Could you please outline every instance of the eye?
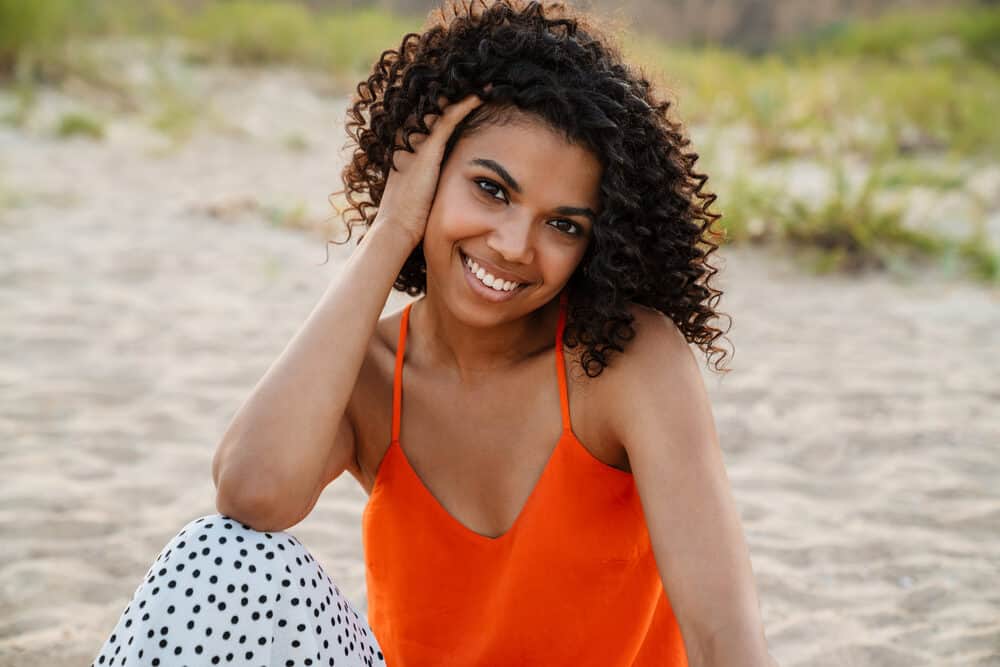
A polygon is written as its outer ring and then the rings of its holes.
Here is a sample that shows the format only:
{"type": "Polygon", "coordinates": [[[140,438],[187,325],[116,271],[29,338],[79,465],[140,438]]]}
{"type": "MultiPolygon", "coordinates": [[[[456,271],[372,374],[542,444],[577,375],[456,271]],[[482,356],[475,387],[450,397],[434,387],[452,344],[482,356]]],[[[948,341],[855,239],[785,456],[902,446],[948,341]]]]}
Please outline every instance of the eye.
{"type": "MultiPolygon", "coordinates": [[[[501,201],[506,201],[506,195],[503,187],[491,180],[486,178],[477,178],[472,181],[478,186],[480,190],[488,194],[494,199],[501,201]],[[504,197],[498,199],[495,195],[503,192],[504,197]],[[490,188],[494,188],[491,192],[490,188]]],[[[585,233],[583,227],[577,223],[566,219],[551,220],[549,224],[559,231],[569,236],[581,236],[585,233]]]]}
{"type": "MultiPolygon", "coordinates": [[[[496,199],[495,194],[498,193],[504,193],[503,188],[499,185],[491,180],[483,178],[474,179],[474,183],[476,183],[479,188],[496,199]],[[491,192],[488,188],[495,188],[495,192],[491,192]],[[483,184],[488,187],[484,189],[483,184]]],[[[506,201],[506,194],[502,200],[500,201],[506,201]]]]}
{"type": "Polygon", "coordinates": [[[558,219],[550,221],[550,224],[560,231],[572,236],[579,236],[583,234],[583,228],[577,223],[571,221],[569,220],[558,219]]]}

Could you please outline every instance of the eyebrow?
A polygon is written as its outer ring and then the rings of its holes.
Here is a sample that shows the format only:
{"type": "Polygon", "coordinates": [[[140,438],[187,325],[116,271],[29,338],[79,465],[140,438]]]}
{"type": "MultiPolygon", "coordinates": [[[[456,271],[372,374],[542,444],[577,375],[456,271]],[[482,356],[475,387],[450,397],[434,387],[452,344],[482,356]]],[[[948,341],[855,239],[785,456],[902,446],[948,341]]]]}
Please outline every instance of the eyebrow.
{"type": "MultiPolygon", "coordinates": [[[[519,194],[524,193],[521,187],[517,182],[502,165],[493,160],[486,158],[475,158],[468,164],[481,166],[489,169],[494,172],[514,191],[519,194]]],[[[577,216],[584,216],[589,217],[592,223],[596,221],[597,214],[588,207],[559,206],[553,211],[562,215],[577,216]]]]}

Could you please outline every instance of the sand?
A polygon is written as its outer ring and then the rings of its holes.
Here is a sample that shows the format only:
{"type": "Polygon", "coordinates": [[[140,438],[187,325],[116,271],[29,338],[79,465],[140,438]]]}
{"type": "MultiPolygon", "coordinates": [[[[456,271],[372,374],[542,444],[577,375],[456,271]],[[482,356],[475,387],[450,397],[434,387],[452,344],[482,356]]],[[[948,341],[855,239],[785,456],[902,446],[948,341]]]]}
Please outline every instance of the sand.
{"type": "MultiPolygon", "coordinates": [[[[53,139],[46,130],[58,113],[79,101],[45,92],[32,126],[0,131],[0,430],[0,667],[89,665],[159,549],[189,520],[215,511],[210,466],[215,446],[237,408],[307,315],[345,255],[335,251],[327,265],[323,237],[274,223],[285,218],[321,219],[330,212],[325,197],[338,186],[344,98],[323,93],[293,72],[277,70],[217,80],[211,103],[225,120],[223,128],[204,127],[174,151],[138,117],[115,117],[104,142],[53,139]]],[[[909,283],[878,272],[852,277],[811,277],[780,254],[758,249],[727,249],[717,285],[726,290],[720,308],[734,317],[732,373],[724,379],[704,368],[729,475],[749,543],[769,645],[781,666],[1000,665],[1000,293],[931,273],[909,283]]],[[[366,610],[359,520],[366,495],[347,474],[327,488],[312,514],[292,529],[354,603],[366,610]]],[[[406,299],[395,294],[386,309],[399,308],[406,299]]]]}

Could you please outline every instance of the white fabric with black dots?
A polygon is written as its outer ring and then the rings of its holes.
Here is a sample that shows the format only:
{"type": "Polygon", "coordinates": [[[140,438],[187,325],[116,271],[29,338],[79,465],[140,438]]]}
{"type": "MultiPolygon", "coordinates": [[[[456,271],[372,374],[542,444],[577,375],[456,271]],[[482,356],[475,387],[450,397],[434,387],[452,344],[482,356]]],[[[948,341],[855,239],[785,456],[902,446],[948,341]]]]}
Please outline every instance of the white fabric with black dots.
{"type": "Polygon", "coordinates": [[[358,613],[299,540],[286,532],[261,532],[219,513],[192,520],[164,546],[138,587],[91,667],[158,667],[200,667],[227,663],[252,667],[385,667],[384,656],[364,616],[358,613]]]}

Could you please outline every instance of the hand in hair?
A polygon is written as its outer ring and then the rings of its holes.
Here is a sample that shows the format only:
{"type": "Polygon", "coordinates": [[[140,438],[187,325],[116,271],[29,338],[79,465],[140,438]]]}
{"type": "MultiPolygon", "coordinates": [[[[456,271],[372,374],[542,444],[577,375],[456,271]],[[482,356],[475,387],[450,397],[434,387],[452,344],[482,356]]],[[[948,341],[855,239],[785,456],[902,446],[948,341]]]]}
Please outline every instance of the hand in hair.
{"type": "Polygon", "coordinates": [[[431,129],[429,134],[414,133],[410,134],[410,145],[415,149],[412,153],[403,146],[403,128],[396,133],[396,146],[381,202],[374,224],[392,225],[410,235],[414,248],[422,240],[439,178],[440,166],[448,139],[459,122],[473,109],[483,102],[477,95],[471,94],[452,104],[448,104],[444,96],[438,98],[438,105],[444,110],[440,115],[428,114],[424,115],[424,122],[431,129]]]}

